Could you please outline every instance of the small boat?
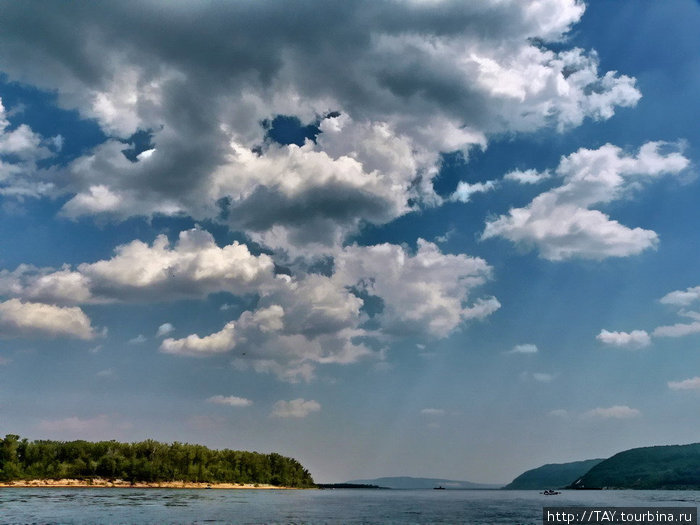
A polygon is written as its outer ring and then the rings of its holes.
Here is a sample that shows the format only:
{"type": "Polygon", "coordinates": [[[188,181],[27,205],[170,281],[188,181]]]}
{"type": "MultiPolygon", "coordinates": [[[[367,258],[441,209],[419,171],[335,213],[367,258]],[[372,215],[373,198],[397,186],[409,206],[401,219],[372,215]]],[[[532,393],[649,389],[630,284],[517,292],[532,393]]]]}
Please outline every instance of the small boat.
{"type": "Polygon", "coordinates": [[[548,489],[544,491],[540,494],[547,495],[557,495],[561,494],[561,492],[553,490],[548,489]]]}
{"type": "Polygon", "coordinates": [[[446,490],[445,487],[441,486],[436,486],[438,487],[434,487],[434,490],[446,490]]]}

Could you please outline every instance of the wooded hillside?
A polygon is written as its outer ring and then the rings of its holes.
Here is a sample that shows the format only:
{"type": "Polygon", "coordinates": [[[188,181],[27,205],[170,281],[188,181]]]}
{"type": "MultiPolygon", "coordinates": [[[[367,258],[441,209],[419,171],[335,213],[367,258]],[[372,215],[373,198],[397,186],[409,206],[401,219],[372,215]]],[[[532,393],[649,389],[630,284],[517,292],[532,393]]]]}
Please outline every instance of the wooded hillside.
{"type": "Polygon", "coordinates": [[[631,449],[617,454],[595,466],[572,484],[571,488],[668,489],[700,489],[700,443],[685,445],[656,446],[631,449]]]}

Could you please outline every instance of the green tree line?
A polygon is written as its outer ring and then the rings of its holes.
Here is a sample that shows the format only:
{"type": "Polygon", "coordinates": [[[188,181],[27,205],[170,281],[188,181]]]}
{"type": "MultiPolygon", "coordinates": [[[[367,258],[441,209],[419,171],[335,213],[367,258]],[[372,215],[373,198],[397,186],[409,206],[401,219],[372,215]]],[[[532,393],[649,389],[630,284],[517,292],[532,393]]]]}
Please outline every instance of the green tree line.
{"type": "Polygon", "coordinates": [[[124,443],[113,441],[90,442],[81,440],[75,441],[28,440],[9,433],[0,442],[0,480],[45,479],[59,479],[66,478],[83,479],[100,478],[150,482],[179,481],[217,483],[255,483],[294,487],[313,487],[314,482],[309,472],[297,460],[274,453],[266,454],[255,452],[228,450],[213,450],[201,445],[174,442],[170,444],[149,440],[133,443],[124,443]]]}

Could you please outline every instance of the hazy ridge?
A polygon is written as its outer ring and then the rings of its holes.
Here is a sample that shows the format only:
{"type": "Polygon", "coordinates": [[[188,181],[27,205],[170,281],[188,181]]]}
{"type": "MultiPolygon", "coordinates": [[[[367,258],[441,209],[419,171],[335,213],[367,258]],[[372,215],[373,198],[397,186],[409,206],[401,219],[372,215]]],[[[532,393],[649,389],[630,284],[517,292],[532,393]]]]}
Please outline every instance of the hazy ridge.
{"type": "Polygon", "coordinates": [[[383,477],[371,479],[353,480],[344,482],[350,484],[356,484],[375,485],[386,488],[397,489],[430,489],[441,486],[447,489],[492,489],[501,488],[503,484],[488,484],[465,481],[451,480],[440,478],[427,478],[417,477],[400,476],[396,477],[383,477]]]}

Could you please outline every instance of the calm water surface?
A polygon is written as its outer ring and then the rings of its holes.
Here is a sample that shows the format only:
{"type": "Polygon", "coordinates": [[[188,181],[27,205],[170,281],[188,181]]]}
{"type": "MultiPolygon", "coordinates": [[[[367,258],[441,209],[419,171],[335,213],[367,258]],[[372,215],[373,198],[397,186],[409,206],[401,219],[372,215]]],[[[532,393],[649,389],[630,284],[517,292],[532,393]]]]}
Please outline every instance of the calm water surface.
{"type": "Polygon", "coordinates": [[[0,523],[65,524],[193,524],[216,523],[249,524],[326,524],[459,523],[479,525],[542,524],[542,506],[586,505],[593,506],[698,506],[700,491],[567,491],[557,496],[544,496],[535,491],[333,490],[272,491],[220,490],[77,488],[2,488],[0,492],[0,523]]]}

